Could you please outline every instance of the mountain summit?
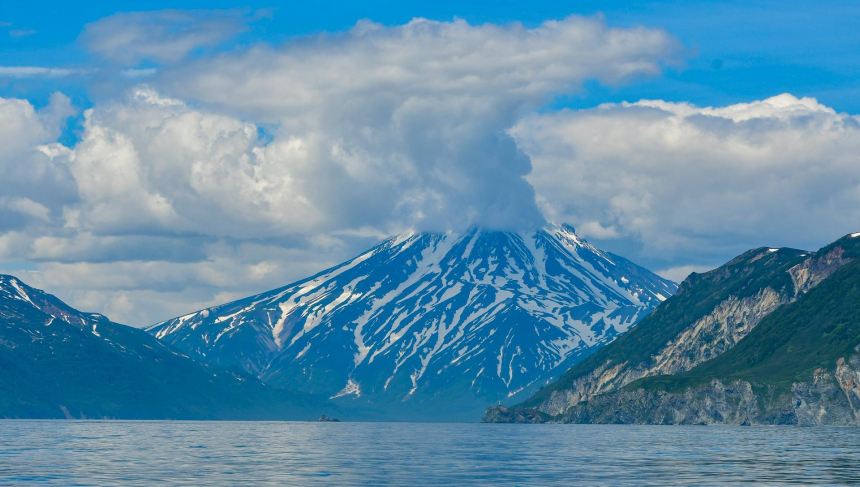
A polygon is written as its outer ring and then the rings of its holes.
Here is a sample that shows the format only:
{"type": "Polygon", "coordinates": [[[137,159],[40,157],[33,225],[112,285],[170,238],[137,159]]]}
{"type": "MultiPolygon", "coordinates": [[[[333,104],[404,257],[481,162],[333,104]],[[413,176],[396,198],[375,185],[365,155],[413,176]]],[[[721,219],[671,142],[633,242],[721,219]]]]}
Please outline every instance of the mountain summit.
{"type": "Polygon", "coordinates": [[[463,234],[411,233],[392,237],[355,258],[316,275],[281,288],[169,320],[147,329],[156,337],[201,360],[222,366],[236,366],[272,385],[333,397],[343,404],[373,408],[393,419],[469,419],[489,404],[515,396],[525,397],[636,323],[676,290],[676,285],[621,257],[599,250],[578,237],[570,226],[555,226],[529,233],[489,231],[476,228],[463,234]]]}

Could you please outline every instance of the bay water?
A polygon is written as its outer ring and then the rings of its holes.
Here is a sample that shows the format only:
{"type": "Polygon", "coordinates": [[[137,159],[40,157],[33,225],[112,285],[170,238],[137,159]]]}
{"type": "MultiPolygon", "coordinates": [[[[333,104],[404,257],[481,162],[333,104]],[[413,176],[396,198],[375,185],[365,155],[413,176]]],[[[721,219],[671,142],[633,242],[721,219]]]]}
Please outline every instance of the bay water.
{"type": "Polygon", "coordinates": [[[0,485],[148,486],[158,484],[197,486],[276,485],[315,486],[418,485],[439,486],[482,485],[493,486],[572,485],[657,486],[686,485],[860,485],[860,428],[629,426],[388,423],[215,422],[137,421],[51,421],[1,420],[0,425],[0,485]]]}

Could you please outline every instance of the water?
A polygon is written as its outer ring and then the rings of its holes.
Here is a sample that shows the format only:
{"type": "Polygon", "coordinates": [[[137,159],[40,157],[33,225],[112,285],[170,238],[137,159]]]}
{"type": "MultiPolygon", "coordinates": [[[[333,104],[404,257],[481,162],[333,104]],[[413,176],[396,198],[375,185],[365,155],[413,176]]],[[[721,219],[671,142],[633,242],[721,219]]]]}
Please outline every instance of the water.
{"type": "Polygon", "coordinates": [[[363,485],[737,485],[860,485],[860,429],[842,428],[690,427],[365,423],[168,422],[0,421],[0,485],[108,485],[147,486],[162,482],[193,486],[273,485],[363,485]]]}

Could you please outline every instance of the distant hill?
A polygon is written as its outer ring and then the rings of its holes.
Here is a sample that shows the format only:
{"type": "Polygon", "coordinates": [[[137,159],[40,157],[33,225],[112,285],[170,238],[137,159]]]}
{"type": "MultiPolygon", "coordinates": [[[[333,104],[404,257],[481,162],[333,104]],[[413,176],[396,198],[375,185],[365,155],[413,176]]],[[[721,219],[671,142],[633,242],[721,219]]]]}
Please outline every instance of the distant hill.
{"type": "Polygon", "coordinates": [[[325,401],[311,396],[267,387],[255,378],[236,372],[213,368],[189,358],[141,330],[114,323],[101,315],[77,311],[55,297],[28,286],[13,276],[0,275],[0,418],[66,418],[169,419],[315,419],[324,413],[335,414],[337,410],[325,401]]]}
{"type": "Polygon", "coordinates": [[[513,408],[491,408],[484,421],[691,424],[860,424],[860,353],[860,232],[845,237],[813,253],[787,249],[755,249],[706,274],[693,275],[680,285],[679,292],[659,307],[630,332],[571,369],[560,380],[513,408]]]}
{"type": "Polygon", "coordinates": [[[392,237],[359,256],[319,274],[275,290],[166,321],[148,329],[150,333],[195,358],[213,364],[236,367],[271,384],[330,397],[344,407],[373,409],[387,419],[432,420],[471,420],[496,401],[527,396],[628,329],[675,292],[676,285],[623,258],[597,249],[576,235],[570,226],[554,226],[532,232],[502,232],[476,228],[464,233],[413,233],[392,237]]]}

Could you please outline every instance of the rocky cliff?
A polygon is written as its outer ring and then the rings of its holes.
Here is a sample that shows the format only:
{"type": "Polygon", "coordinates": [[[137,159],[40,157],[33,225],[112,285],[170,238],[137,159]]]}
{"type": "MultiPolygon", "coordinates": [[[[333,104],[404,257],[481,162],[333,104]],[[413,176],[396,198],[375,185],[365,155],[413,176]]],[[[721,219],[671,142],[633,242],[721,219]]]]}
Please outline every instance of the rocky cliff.
{"type": "Polygon", "coordinates": [[[728,381],[713,379],[709,384],[688,388],[679,393],[639,388],[596,397],[590,401],[574,405],[557,418],[520,411],[508,410],[508,422],[546,422],[620,424],[672,424],[695,425],[723,424],[732,425],[860,425],[860,356],[852,355],[848,360],[840,358],[835,370],[816,369],[810,381],[793,383],[789,391],[770,385],[740,380],[728,381]]]}
{"type": "Polygon", "coordinates": [[[730,296],[723,301],[710,313],[694,322],[647,360],[632,366],[627,362],[616,364],[606,361],[591,372],[575,380],[572,387],[554,392],[537,408],[543,413],[551,415],[560,414],[572,406],[598,395],[616,390],[636,380],[652,376],[673,374],[689,370],[698,364],[722,354],[748,334],[762,318],[793,298],[767,287],[754,295],[742,298],[730,296]]]}

